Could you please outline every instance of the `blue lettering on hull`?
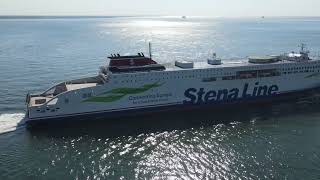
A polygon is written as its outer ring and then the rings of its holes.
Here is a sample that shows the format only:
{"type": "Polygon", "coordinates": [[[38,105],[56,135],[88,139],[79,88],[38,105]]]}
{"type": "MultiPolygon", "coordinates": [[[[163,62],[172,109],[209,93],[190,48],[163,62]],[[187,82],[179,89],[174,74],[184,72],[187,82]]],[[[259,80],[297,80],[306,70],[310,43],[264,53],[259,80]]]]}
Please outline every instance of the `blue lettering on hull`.
{"type": "Polygon", "coordinates": [[[275,95],[278,93],[279,89],[280,88],[276,85],[270,85],[272,86],[264,85],[259,85],[259,82],[256,82],[252,90],[253,91],[249,91],[249,85],[247,82],[244,86],[242,90],[235,88],[230,89],[212,90],[207,91],[203,88],[198,89],[194,88],[190,88],[185,91],[184,95],[187,99],[182,102],[185,104],[200,104],[205,103],[226,102],[235,101],[241,99],[246,99],[259,97],[263,97],[275,95]]]}

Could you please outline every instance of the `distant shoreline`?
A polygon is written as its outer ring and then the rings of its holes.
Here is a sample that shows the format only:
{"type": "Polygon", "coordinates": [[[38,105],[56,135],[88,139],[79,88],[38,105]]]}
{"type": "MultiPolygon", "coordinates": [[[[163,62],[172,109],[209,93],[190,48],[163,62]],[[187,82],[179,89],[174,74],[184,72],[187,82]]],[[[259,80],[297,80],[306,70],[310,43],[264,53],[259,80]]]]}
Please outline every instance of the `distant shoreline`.
{"type": "MultiPolygon", "coordinates": [[[[101,15],[92,16],[76,15],[57,15],[59,16],[53,15],[0,15],[0,19],[70,19],[89,18],[120,18],[139,17],[177,17],[179,18],[181,16],[174,16],[156,15],[117,15],[113,16],[101,15]]],[[[291,19],[300,18],[309,18],[311,19],[316,18],[320,18],[320,16],[253,16],[233,17],[218,17],[200,16],[187,16],[191,18],[193,17],[214,18],[233,19],[242,19],[261,18],[266,19],[271,18],[269,19],[280,18],[278,19],[285,18],[293,18],[291,19]]]]}
{"type": "Polygon", "coordinates": [[[61,19],[66,18],[70,19],[75,18],[109,18],[126,17],[139,17],[137,16],[35,16],[37,15],[33,16],[28,16],[16,15],[12,16],[0,15],[0,19],[61,19]]]}

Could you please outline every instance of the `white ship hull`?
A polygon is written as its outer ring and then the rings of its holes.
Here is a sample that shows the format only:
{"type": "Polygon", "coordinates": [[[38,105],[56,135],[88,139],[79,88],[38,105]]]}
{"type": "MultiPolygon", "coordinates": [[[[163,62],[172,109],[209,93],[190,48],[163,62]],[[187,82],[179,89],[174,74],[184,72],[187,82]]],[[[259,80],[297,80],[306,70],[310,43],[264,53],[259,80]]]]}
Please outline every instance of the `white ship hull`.
{"type": "Polygon", "coordinates": [[[45,105],[33,107],[28,109],[29,119],[29,123],[45,120],[59,121],[65,118],[102,116],[106,118],[113,115],[118,115],[127,112],[142,113],[146,110],[148,111],[167,110],[171,108],[178,108],[195,107],[203,105],[218,105],[234,103],[258,102],[291,94],[301,92],[320,87],[320,65],[319,61],[301,63],[273,64],[249,66],[236,66],[192,69],[182,70],[169,69],[165,71],[115,74],[111,76],[108,83],[86,87],[79,89],[72,90],[62,93],[53,100],[45,105]],[[267,75],[258,75],[255,77],[237,77],[237,72],[262,70],[267,69],[276,69],[279,74],[267,75]]]}
{"type": "Polygon", "coordinates": [[[93,119],[98,118],[106,120],[110,117],[115,117],[140,114],[147,112],[152,112],[205,107],[223,107],[223,105],[234,105],[246,103],[253,103],[271,101],[284,98],[288,96],[295,97],[311,90],[320,88],[320,60],[310,59],[304,45],[302,43],[300,53],[292,53],[276,56],[249,57],[249,60],[231,61],[223,62],[213,54],[213,58],[205,62],[196,63],[184,61],[176,61],[174,67],[166,67],[159,64],[150,57],[146,57],[142,52],[132,56],[122,56],[114,54],[110,56],[109,66],[102,67],[98,76],[85,78],[63,82],[38,95],[28,95],[26,100],[27,104],[28,118],[26,122],[31,125],[40,122],[58,122],[62,120],[68,120],[93,119]]]}

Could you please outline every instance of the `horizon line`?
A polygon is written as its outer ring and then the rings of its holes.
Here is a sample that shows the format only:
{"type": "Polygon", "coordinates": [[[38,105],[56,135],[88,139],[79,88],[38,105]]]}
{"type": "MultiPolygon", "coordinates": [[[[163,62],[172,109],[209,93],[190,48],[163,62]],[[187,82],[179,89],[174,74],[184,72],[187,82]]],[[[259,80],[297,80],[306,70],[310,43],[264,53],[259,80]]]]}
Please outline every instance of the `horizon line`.
{"type": "MultiPolygon", "coordinates": [[[[14,19],[25,18],[23,19],[41,18],[45,19],[46,18],[106,18],[125,17],[172,17],[172,18],[185,16],[184,15],[178,16],[180,15],[1,15],[0,13],[0,19],[14,19]]],[[[320,16],[312,16],[306,15],[298,16],[294,15],[288,16],[262,16],[264,15],[258,16],[259,15],[255,16],[187,16],[185,17],[192,18],[269,18],[315,18],[319,18],[320,16]]]]}

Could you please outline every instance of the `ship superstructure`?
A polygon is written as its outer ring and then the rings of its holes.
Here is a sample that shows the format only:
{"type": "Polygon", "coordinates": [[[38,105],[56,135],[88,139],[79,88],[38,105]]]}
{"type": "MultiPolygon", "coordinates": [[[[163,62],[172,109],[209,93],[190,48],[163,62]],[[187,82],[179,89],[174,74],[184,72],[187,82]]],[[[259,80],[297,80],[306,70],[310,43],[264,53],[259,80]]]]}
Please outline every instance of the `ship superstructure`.
{"type": "Polygon", "coordinates": [[[295,93],[320,87],[320,60],[308,56],[309,52],[303,44],[299,53],[293,52],[277,56],[262,56],[236,61],[220,60],[215,54],[205,62],[176,61],[173,66],[166,66],[159,64],[150,57],[146,57],[142,52],[132,56],[122,56],[118,54],[112,54],[109,58],[109,65],[101,67],[98,75],[59,83],[43,93],[35,95],[27,95],[27,107],[28,123],[34,123],[42,121],[56,121],[64,119],[83,119],[95,117],[105,118],[122,115],[139,114],[149,111],[163,111],[181,108],[189,108],[207,106],[218,106],[228,104],[235,104],[265,101],[295,93]]]}

